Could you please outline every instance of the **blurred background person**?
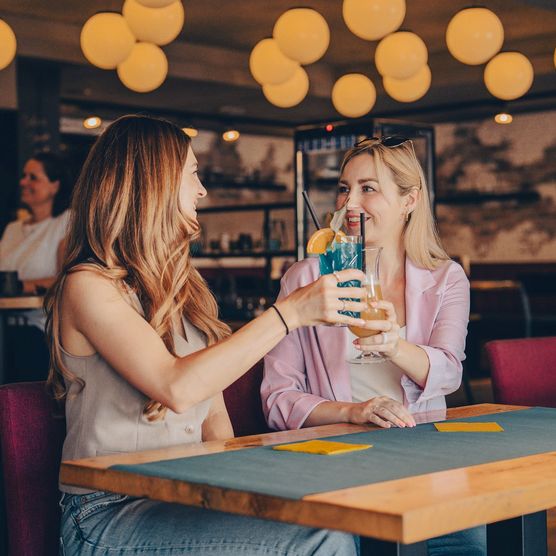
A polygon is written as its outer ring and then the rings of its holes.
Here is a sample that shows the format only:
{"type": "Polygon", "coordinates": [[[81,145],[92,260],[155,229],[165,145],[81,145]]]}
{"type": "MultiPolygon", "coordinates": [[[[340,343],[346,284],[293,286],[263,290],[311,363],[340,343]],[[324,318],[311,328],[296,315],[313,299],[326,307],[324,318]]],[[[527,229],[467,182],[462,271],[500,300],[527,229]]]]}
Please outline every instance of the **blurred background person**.
{"type": "MultiPolygon", "coordinates": [[[[47,151],[35,155],[25,163],[20,181],[20,204],[25,210],[23,218],[19,218],[8,224],[0,241],[0,271],[17,271],[25,295],[43,294],[54,281],[59,268],[69,214],[67,208],[71,188],[65,163],[58,155],[47,151]]],[[[45,316],[42,309],[19,311],[7,318],[6,336],[6,378],[7,382],[30,380],[44,380],[48,374],[49,356],[44,337],[45,316]]]]}

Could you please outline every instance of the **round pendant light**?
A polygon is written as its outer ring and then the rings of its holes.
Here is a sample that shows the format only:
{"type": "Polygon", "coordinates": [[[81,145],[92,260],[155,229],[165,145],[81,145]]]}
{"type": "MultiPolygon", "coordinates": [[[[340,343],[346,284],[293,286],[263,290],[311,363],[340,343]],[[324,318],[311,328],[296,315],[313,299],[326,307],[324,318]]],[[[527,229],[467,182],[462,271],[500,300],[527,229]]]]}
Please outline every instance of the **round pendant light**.
{"type": "Polygon", "coordinates": [[[371,41],[380,39],[398,29],[404,20],[406,11],[406,4],[405,0],[343,0],[342,12],[344,21],[351,32],[360,38],[371,41]]]}
{"type": "Polygon", "coordinates": [[[382,76],[392,77],[398,79],[406,79],[416,74],[428,61],[428,53],[426,45],[422,39],[414,33],[406,31],[400,31],[387,36],[380,41],[375,52],[375,62],[377,69],[382,76]]]}
{"type": "Polygon", "coordinates": [[[474,7],[461,10],[449,22],[446,32],[446,42],[449,50],[453,57],[464,64],[473,65],[483,64],[499,52],[502,47],[504,39],[504,31],[502,23],[495,13],[488,9],[481,7],[474,7]]]}
{"type": "Polygon", "coordinates": [[[122,12],[132,32],[139,41],[149,42],[158,45],[165,45],[173,41],[179,34],[184,25],[185,14],[183,6],[181,1],[176,1],[165,7],[161,8],[152,8],[143,6],[136,0],[125,0],[123,7],[122,12]]]}
{"type": "Polygon", "coordinates": [[[266,38],[256,44],[251,53],[249,60],[249,66],[251,73],[256,81],[262,85],[276,85],[285,82],[293,76],[299,64],[285,56],[274,39],[266,38]]]}
{"type": "Polygon", "coordinates": [[[323,16],[314,9],[306,8],[294,8],[283,13],[276,22],[273,31],[273,36],[282,52],[289,58],[304,65],[314,63],[326,53],[330,40],[330,33],[328,25],[323,16]]]}
{"type": "Polygon", "coordinates": [[[123,16],[117,13],[103,12],[94,15],[86,21],[81,30],[80,40],[81,49],[86,59],[93,65],[103,69],[114,69],[129,56],[135,43],[135,38],[123,16]]]}
{"type": "Polygon", "coordinates": [[[167,59],[162,49],[153,44],[147,43],[136,43],[129,57],[117,67],[118,76],[124,85],[128,88],[136,92],[149,92],[159,87],[164,81],[167,75],[168,67],[167,59]]]}
{"type": "Polygon", "coordinates": [[[376,101],[376,88],[370,79],[364,75],[355,73],[344,75],[337,80],[332,89],[332,101],[335,108],[339,113],[346,117],[355,118],[363,116],[371,110],[376,101]]]}
{"type": "Polygon", "coordinates": [[[179,0],[137,0],[138,3],[146,7],[153,8],[163,8],[179,0]]]}
{"type": "Polygon", "coordinates": [[[274,105],[281,108],[288,108],[298,105],[306,96],[309,89],[309,80],[306,71],[300,66],[298,66],[292,78],[285,82],[277,85],[263,85],[262,89],[264,95],[269,102],[274,105]]]}
{"type": "Polygon", "coordinates": [[[15,34],[9,25],[4,20],[0,19],[0,70],[6,68],[13,60],[16,54],[17,44],[15,34]]]}
{"type": "Polygon", "coordinates": [[[522,54],[518,52],[502,52],[490,60],[486,66],[484,72],[484,81],[487,88],[492,95],[503,100],[514,100],[524,95],[530,88],[533,82],[534,74],[533,67],[530,61],[522,54]]]}
{"type": "Polygon", "coordinates": [[[430,67],[426,64],[412,77],[402,80],[397,79],[385,76],[383,79],[383,85],[385,90],[390,97],[400,102],[413,102],[421,98],[426,94],[430,87],[432,78],[430,67]]]}

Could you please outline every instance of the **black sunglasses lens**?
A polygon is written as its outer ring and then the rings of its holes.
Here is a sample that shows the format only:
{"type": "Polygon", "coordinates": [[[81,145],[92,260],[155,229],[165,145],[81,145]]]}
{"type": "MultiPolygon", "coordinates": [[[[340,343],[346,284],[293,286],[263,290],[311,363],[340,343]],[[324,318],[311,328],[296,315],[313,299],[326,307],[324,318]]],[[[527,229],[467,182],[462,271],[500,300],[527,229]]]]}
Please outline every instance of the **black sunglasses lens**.
{"type": "Polygon", "coordinates": [[[361,140],[354,144],[354,147],[358,147],[371,142],[376,141],[380,141],[380,138],[376,137],[365,137],[365,138],[361,140]]]}
{"type": "Polygon", "coordinates": [[[382,139],[382,144],[386,147],[391,148],[399,146],[409,140],[409,139],[406,138],[401,136],[389,136],[391,137],[386,137],[382,139]]]}

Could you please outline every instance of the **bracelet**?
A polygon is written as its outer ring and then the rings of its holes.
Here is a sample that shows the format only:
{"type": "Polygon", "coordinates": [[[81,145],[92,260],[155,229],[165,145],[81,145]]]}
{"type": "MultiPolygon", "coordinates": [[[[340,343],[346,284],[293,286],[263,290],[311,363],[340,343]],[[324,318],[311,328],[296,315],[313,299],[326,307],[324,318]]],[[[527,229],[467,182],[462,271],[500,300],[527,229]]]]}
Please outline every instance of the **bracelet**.
{"type": "Polygon", "coordinates": [[[273,303],[271,306],[270,304],[270,308],[274,309],[278,315],[280,319],[284,325],[286,330],[286,335],[288,335],[290,331],[288,326],[284,318],[281,313],[278,309],[273,303]]]}

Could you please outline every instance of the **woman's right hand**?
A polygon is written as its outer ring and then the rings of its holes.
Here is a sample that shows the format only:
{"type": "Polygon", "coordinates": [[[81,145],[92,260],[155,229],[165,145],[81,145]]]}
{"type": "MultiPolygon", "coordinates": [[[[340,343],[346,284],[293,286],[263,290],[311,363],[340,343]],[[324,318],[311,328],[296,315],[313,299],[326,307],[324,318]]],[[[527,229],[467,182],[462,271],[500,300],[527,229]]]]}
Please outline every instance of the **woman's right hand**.
{"type": "Polygon", "coordinates": [[[414,418],[408,410],[401,403],[386,396],[379,396],[363,402],[352,404],[348,411],[348,422],[356,424],[367,424],[372,423],[384,428],[389,428],[393,426],[404,428],[405,427],[414,427],[416,423],[414,418]]]}
{"type": "Polygon", "coordinates": [[[355,269],[346,269],[332,274],[324,275],[314,282],[294,291],[285,298],[276,303],[287,322],[290,330],[301,326],[312,326],[320,324],[342,324],[365,327],[366,321],[358,318],[354,318],[338,313],[342,311],[360,312],[367,308],[367,302],[353,301],[349,299],[366,299],[366,289],[359,287],[338,287],[338,283],[354,280],[363,281],[365,277],[362,271],[355,269]]]}

